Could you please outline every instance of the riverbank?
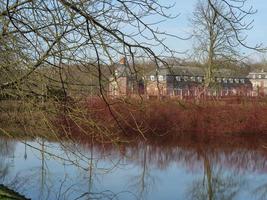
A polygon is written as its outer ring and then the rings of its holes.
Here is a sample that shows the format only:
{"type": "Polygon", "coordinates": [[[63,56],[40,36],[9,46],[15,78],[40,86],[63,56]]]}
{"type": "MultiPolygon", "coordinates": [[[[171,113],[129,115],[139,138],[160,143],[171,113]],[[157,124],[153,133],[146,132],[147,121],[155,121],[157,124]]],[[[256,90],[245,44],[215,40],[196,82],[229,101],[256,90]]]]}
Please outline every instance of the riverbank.
{"type": "Polygon", "coordinates": [[[168,100],[160,101],[156,100],[150,101],[146,100],[138,101],[130,99],[125,100],[110,100],[108,104],[101,99],[95,98],[85,102],[71,111],[68,115],[59,115],[55,123],[60,126],[60,132],[64,132],[68,134],[79,134],[83,133],[87,135],[92,135],[95,137],[100,137],[103,141],[107,140],[111,140],[121,135],[131,138],[136,137],[140,137],[146,139],[152,138],[156,136],[160,136],[176,138],[182,135],[222,135],[267,134],[267,101],[263,100],[260,101],[240,99],[237,101],[226,102],[228,101],[209,101],[195,102],[175,100],[168,100]]]}
{"type": "Polygon", "coordinates": [[[5,134],[21,135],[21,131],[30,136],[53,137],[84,135],[98,140],[101,142],[117,142],[139,138],[147,140],[156,137],[166,137],[174,139],[184,135],[208,135],[212,136],[251,135],[265,135],[267,132],[267,101],[264,99],[247,99],[239,97],[235,99],[220,100],[192,101],[183,101],[175,99],[157,100],[115,99],[110,99],[106,102],[100,98],[92,98],[85,100],[80,100],[72,104],[62,106],[58,103],[55,105],[49,101],[44,104],[22,104],[22,102],[7,102],[1,103],[0,118],[0,131],[5,134]]]}

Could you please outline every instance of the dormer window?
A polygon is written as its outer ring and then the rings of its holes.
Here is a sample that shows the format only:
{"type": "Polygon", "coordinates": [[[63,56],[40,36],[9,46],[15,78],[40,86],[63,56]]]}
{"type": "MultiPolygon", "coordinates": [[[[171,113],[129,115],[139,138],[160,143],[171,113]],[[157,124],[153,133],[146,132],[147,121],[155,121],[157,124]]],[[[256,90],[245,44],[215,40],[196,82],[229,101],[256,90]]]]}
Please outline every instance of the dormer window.
{"type": "Polygon", "coordinates": [[[118,74],[118,70],[115,70],[115,76],[117,77],[119,73],[118,74]]]}
{"type": "Polygon", "coordinates": [[[197,77],[198,82],[202,82],[203,80],[203,78],[201,77],[197,77]]]}
{"type": "Polygon", "coordinates": [[[180,82],[181,81],[181,77],[179,76],[177,76],[175,77],[176,81],[180,82]]]}
{"type": "Polygon", "coordinates": [[[233,83],[233,79],[231,78],[229,78],[229,82],[232,83],[233,83]]]}
{"type": "Polygon", "coordinates": [[[190,77],[191,81],[195,82],[196,81],[195,77],[191,76],[193,77],[190,77]]]}
{"type": "Polygon", "coordinates": [[[239,83],[239,79],[234,79],[235,83],[239,83]]]}
{"type": "Polygon", "coordinates": [[[240,79],[240,82],[244,84],[245,82],[245,80],[244,79],[240,79]]]}
{"type": "Polygon", "coordinates": [[[223,78],[223,82],[226,83],[227,83],[227,79],[225,78],[223,78]]]}
{"type": "Polygon", "coordinates": [[[218,83],[221,83],[222,81],[222,79],[220,78],[218,78],[216,79],[218,83]]]}
{"type": "Polygon", "coordinates": [[[188,81],[188,76],[185,76],[183,77],[184,81],[188,81]]]}
{"type": "Polygon", "coordinates": [[[151,75],[150,78],[151,81],[155,81],[155,76],[153,75],[151,75]]]}
{"type": "Polygon", "coordinates": [[[158,78],[159,81],[163,81],[164,79],[163,75],[159,75],[158,78]]]}

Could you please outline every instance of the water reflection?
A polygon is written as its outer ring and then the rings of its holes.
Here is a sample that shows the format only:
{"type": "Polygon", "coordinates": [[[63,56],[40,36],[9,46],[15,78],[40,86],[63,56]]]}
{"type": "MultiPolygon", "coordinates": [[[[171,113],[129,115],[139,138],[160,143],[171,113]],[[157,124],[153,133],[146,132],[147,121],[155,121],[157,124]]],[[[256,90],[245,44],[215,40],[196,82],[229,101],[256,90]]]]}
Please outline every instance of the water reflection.
{"type": "Polygon", "coordinates": [[[245,182],[242,178],[238,176],[234,173],[228,173],[220,166],[213,166],[208,154],[204,150],[202,154],[203,162],[203,166],[204,170],[203,173],[203,177],[193,182],[191,188],[189,186],[188,196],[193,200],[231,200],[236,199],[237,195],[245,182]]]}
{"type": "Polygon", "coordinates": [[[9,173],[9,171],[13,163],[13,158],[15,150],[15,142],[14,142],[10,140],[0,140],[0,178],[1,182],[5,181],[6,177],[9,173]]]}
{"type": "Polygon", "coordinates": [[[169,140],[162,138],[158,141],[133,143],[125,145],[99,144],[95,143],[92,138],[82,139],[70,139],[59,142],[47,141],[41,138],[33,139],[13,140],[2,137],[0,141],[0,182],[5,184],[33,199],[181,199],[204,200],[219,200],[267,199],[267,153],[264,145],[266,140],[262,138],[247,137],[241,138],[236,137],[230,138],[181,138],[177,140],[169,140]]]}

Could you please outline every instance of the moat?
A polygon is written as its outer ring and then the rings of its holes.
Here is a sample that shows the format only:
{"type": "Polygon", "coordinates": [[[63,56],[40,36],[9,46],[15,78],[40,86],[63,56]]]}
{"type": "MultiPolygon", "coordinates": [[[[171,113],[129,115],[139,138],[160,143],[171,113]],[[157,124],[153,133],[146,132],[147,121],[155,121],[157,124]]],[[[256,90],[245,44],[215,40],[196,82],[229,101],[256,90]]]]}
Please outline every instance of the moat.
{"type": "Polygon", "coordinates": [[[5,137],[0,137],[0,183],[5,185],[28,198],[35,199],[111,199],[210,199],[258,200],[267,198],[267,150],[265,146],[267,140],[250,136],[240,137],[211,138],[185,138],[175,141],[161,140],[157,142],[143,142],[119,146],[99,144],[81,139],[79,143],[70,140],[59,142],[47,141],[41,138],[31,139],[12,139],[5,137]]]}

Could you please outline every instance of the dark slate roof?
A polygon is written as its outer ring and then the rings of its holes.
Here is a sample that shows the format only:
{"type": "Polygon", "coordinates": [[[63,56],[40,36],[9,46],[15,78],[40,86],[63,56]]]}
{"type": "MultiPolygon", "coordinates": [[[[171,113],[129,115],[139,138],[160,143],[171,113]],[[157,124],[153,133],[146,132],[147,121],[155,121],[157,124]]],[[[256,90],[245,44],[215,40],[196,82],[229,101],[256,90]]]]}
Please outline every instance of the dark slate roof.
{"type": "Polygon", "coordinates": [[[257,71],[250,72],[248,76],[247,77],[252,79],[256,78],[257,79],[266,79],[267,77],[267,72],[263,70],[255,70],[257,71]]]}
{"type": "MultiPolygon", "coordinates": [[[[205,70],[204,68],[189,66],[175,66],[171,67],[162,67],[159,69],[158,70],[158,75],[174,75],[191,76],[204,76],[205,74],[205,70]]],[[[215,73],[215,77],[237,77],[234,75],[234,71],[227,69],[218,69],[215,73]]],[[[148,75],[154,75],[156,74],[156,70],[152,70],[148,75]]],[[[246,78],[244,77],[238,77],[241,78],[246,78]]]]}
{"type": "MultiPolygon", "coordinates": [[[[171,67],[162,67],[157,70],[158,71],[158,75],[179,75],[196,76],[204,76],[205,73],[203,69],[198,67],[180,66],[175,66],[171,67]]],[[[154,70],[150,72],[149,71],[148,75],[154,75],[156,74],[156,70],[154,70]]]]}

